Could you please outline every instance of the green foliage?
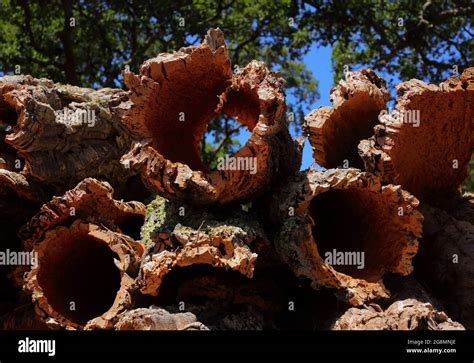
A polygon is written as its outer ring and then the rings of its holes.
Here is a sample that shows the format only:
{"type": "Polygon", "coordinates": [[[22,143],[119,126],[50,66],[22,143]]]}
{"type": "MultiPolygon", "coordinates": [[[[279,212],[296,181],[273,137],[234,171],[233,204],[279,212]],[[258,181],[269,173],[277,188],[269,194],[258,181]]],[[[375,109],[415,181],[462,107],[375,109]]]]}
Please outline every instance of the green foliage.
{"type": "MultiPolygon", "coordinates": [[[[402,79],[418,78],[432,82],[438,82],[455,73],[454,65],[460,71],[472,65],[474,46],[473,35],[474,3],[470,0],[422,1],[403,0],[395,1],[357,0],[339,1],[311,0],[304,2],[306,6],[301,26],[312,30],[313,37],[322,45],[333,45],[333,64],[335,72],[334,77],[335,81],[342,78],[345,64],[351,69],[369,66],[378,71],[392,76],[398,76],[402,79]]],[[[392,82],[393,78],[389,77],[388,82],[392,82]]]]}
{"type": "Polygon", "coordinates": [[[462,192],[465,193],[474,193],[474,159],[471,159],[469,165],[469,175],[467,179],[465,181],[462,186],[462,192]]]}

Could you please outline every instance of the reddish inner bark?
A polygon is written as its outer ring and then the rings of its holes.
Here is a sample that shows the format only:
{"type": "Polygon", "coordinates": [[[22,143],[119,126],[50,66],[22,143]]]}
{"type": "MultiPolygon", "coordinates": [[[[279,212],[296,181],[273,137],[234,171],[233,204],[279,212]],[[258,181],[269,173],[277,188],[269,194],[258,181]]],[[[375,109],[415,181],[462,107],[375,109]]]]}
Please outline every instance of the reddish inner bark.
{"type": "MultiPolygon", "coordinates": [[[[188,80],[176,80],[172,82],[165,82],[149,111],[146,125],[151,134],[154,141],[153,147],[168,160],[186,164],[193,170],[198,170],[209,172],[209,167],[201,159],[200,155],[201,141],[209,123],[217,115],[215,111],[219,101],[219,97],[229,85],[229,79],[213,79],[212,72],[210,71],[202,75],[203,80],[196,80],[192,82],[188,80]],[[163,98],[163,94],[171,95],[163,98]]],[[[240,123],[246,125],[251,132],[257,123],[260,112],[257,95],[246,91],[241,92],[232,92],[228,95],[226,104],[222,112],[229,116],[235,116],[240,123]]]]}
{"type": "Polygon", "coordinates": [[[460,97],[457,92],[446,93],[434,92],[413,99],[409,106],[410,112],[419,112],[420,122],[418,127],[407,124],[402,127],[390,154],[396,171],[399,176],[396,182],[402,185],[405,189],[421,199],[435,199],[440,196],[456,192],[457,188],[467,176],[465,166],[469,163],[471,156],[471,123],[466,120],[465,110],[469,109],[468,99],[460,97]]]}
{"type": "Polygon", "coordinates": [[[310,212],[315,224],[313,231],[313,236],[317,245],[320,256],[324,260],[329,256],[325,253],[333,253],[334,248],[337,252],[364,252],[364,268],[359,270],[354,260],[352,265],[340,265],[332,263],[333,268],[352,277],[359,278],[374,282],[379,280],[385,270],[396,264],[400,257],[399,245],[403,237],[394,220],[398,215],[387,206],[387,201],[383,199],[381,195],[361,190],[332,190],[323,193],[314,198],[310,206],[310,212]]]}
{"type": "Polygon", "coordinates": [[[349,164],[348,167],[363,168],[364,164],[358,153],[358,145],[361,140],[370,137],[373,133],[373,128],[378,122],[378,117],[380,109],[369,96],[364,94],[355,96],[351,98],[339,109],[333,114],[332,119],[325,124],[324,131],[327,166],[329,168],[338,167],[344,164],[344,160],[348,160],[349,164]]]}
{"type": "Polygon", "coordinates": [[[86,235],[72,235],[66,240],[50,240],[44,250],[44,255],[40,262],[40,269],[38,275],[38,281],[49,303],[54,310],[66,318],[78,324],[84,325],[90,320],[101,315],[110,309],[115,299],[120,286],[121,278],[120,273],[113,260],[119,257],[104,243],[86,235]],[[75,310],[70,309],[75,304],[75,310]]]}

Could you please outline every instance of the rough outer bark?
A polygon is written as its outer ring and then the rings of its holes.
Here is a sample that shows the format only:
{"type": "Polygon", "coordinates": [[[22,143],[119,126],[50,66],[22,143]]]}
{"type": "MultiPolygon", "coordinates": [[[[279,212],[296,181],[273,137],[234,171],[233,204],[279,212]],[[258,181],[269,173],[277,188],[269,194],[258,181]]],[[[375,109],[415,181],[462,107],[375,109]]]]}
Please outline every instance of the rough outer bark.
{"type": "Polygon", "coordinates": [[[180,268],[191,268],[195,265],[205,265],[228,270],[235,271],[248,278],[252,277],[257,256],[257,252],[266,242],[265,234],[257,222],[250,216],[236,210],[232,212],[218,211],[214,213],[201,209],[194,209],[190,206],[184,204],[180,205],[160,197],[156,198],[147,208],[147,215],[146,222],[142,229],[143,242],[149,247],[142,261],[138,284],[142,293],[156,296],[165,278],[180,268]]]}
{"type": "Polygon", "coordinates": [[[131,137],[121,123],[115,109],[121,102],[126,100],[126,92],[107,88],[96,90],[66,85],[56,84],[46,79],[36,79],[30,76],[5,76],[0,78],[0,132],[2,137],[0,141],[0,161],[4,169],[19,172],[31,182],[38,183],[49,196],[62,193],[87,177],[100,177],[105,178],[122,191],[127,189],[126,183],[135,172],[125,169],[119,162],[120,158],[130,146],[131,137]],[[89,111],[89,119],[74,119],[74,115],[89,111]],[[20,161],[20,170],[15,163],[16,159],[20,161]]]}
{"type": "Polygon", "coordinates": [[[438,301],[428,294],[426,290],[411,276],[399,278],[390,286],[393,293],[388,306],[385,308],[378,304],[372,303],[360,308],[350,308],[343,314],[336,319],[332,325],[332,329],[337,330],[464,330],[464,327],[459,323],[454,321],[446,315],[438,301]]]}
{"type": "Polygon", "coordinates": [[[137,140],[132,149],[121,161],[126,165],[140,169],[144,183],[151,189],[169,199],[178,199],[200,204],[240,202],[249,200],[268,189],[272,183],[299,169],[297,147],[290,137],[285,121],[284,81],[276,74],[269,71],[262,62],[253,61],[233,76],[222,31],[211,28],[202,44],[196,47],[183,48],[171,54],[162,54],[143,63],[138,75],[128,72],[124,72],[124,81],[131,91],[129,103],[123,105],[123,121],[137,140]],[[202,136],[212,118],[222,113],[234,117],[252,133],[245,145],[232,156],[238,158],[256,158],[256,171],[222,169],[224,170],[209,170],[199,157],[202,136]]]}
{"type": "Polygon", "coordinates": [[[134,240],[125,235],[111,231],[97,225],[77,220],[68,227],[60,226],[46,232],[43,239],[37,243],[33,250],[38,256],[39,263],[31,268],[25,279],[24,289],[31,293],[37,315],[51,328],[81,329],[94,328],[111,329],[118,315],[131,306],[131,298],[130,291],[137,273],[140,259],[136,249],[134,240]],[[78,305],[71,309],[71,302],[78,305]]]}
{"type": "Polygon", "coordinates": [[[150,308],[140,308],[126,312],[115,325],[115,329],[120,330],[143,330],[147,331],[152,330],[209,330],[205,325],[197,321],[197,319],[195,315],[189,312],[181,313],[171,313],[164,309],[152,305],[150,308]]]}
{"type": "Polygon", "coordinates": [[[59,225],[67,225],[76,219],[80,219],[94,223],[99,223],[116,232],[127,234],[138,240],[140,227],[143,223],[145,214],[145,207],[142,203],[134,201],[128,202],[113,200],[113,189],[110,184],[91,178],[86,178],[74,188],[68,191],[62,197],[55,197],[41,207],[39,211],[19,232],[25,250],[30,250],[37,241],[43,238],[47,231],[59,225]]]}
{"type": "Polygon", "coordinates": [[[474,329],[474,225],[468,221],[454,218],[442,210],[423,204],[421,210],[425,218],[423,238],[420,248],[420,253],[416,260],[416,272],[433,291],[436,296],[444,305],[452,317],[462,323],[468,329],[474,329]]]}
{"type": "Polygon", "coordinates": [[[19,234],[22,238],[24,250],[39,253],[39,266],[32,266],[25,280],[23,277],[28,268],[24,266],[18,267],[13,276],[16,283],[22,285],[30,292],[38,314],[51,329],[59,327],[79,329],[84,328],[87,322],[76,316],[69,317],[70,313],[64,309],[61,293],[65,295],[73,293],[62,290],[57,278],[72,279],[64,282],[66,287],[74,283],[79,287],[87,283],[87,278],[94,282],[102,276],[88,276],[89,271],[103,263],[109,267],[114,264],[114,258],[109,258],[103,248],[104,244],[111,254],[116,253],[117,274],[120,274],[120,283],[115,294],[115,298],[110,303],[110,309],[99,316],[89,317],[91,328],[111,328],[116,315],[128,306],[130,298],[128,290],[133,285],[133,278],[137,275],[141,257],[145,248],[131,237],[138,239],[139,230],[144,220],[145,206],[138,202],[123,202],[112,199],[113,189],[109,184],[91,178],[87,178],[62,196],[54,198],[42,206],[39,212],[24,226],[19,234]],[[74,244],[83,244],[82,250],[74,244]],[[71,267],[67,261],[75,262],[71,267]],[[69,270],[66,275],[63,270],[69,270]],[[48,299],[54,299],[52,304],[48,299]],[[87,276],[81,280],[82,275],[87,276]]]}
{"type": "Polygon", "coordinates": [[[330,99],[334,106],[322,106],[309,113],[305,118],[304,128],[313,150],[313,157],[318,164],[327,168],[333,168],[343,165],[357,168],[363,168],[363,162],[358,154],[357,148],[359,141],[372,135],[374,126],[378,123],[379,112],[386,107],[386,102],[390,96],[385,86],[385,80],[378,76],[372,69],[363,69],[355,72],[348,72],[345,79],[340,81],[331,91],[330,99]]]}
{"type": "Polygon", "coordinates": [[[399,184],[420,199],[434,203],[437,199],[449,197],[457,192],[461,184],[468,174],[468,164],[471,157],[474,143],[474,68],[468,68],[458,77],[451,77],[438,86],[424,83],[415,79],[397,85],[397,105],[392,113],[381,117],[381,123],[374,128],[375,135],[369,139],[361,141],[358,152],[364,160],[367,169],[381,176],[384,182],[399,184]],[[405,122],[398,115],[409,115],[408,111],[419,111],[420,124],[415,128],[413,123],[405,122]]]}
{"type": "Polygon", "coordinates": [[[436,310],[430,303],[422,303],[415,299],[406,299],[393,303],[390,307],[384,311],[377,305],[370,305],[363,308],[350,308],[335,324],[333,330],[465,330],[461,324],[450,319],[445,312],[436,310]]]}
{"type": "Polygon", "coordinates": [[[324,286],[339,289],[338,296],[353,305],[359,305],[378,298],[388,297],[389,293],[383,284],[382,277],[385,272],[392,272],[408,276],[413,270],[411,261],[418,248],[417,238],[421,237],[422,216],[416,209],[418,205],[418,200],[397,186],[390,185],[382,186],[378,177],[353,169],[331,169],[324,172],[317,172],[312,168],[302,173],[279,193],[271,206],[279,214],[278,218],[282,226],[275,240],[275,246],[283,260],[290,266],[296,275],[310,279],[314,288],[324,286]],[[325,254],[334,250],[341,252],[365,252],[365,265],[362,270],[352,266],[332,266],[325,262],[325,254]]]}

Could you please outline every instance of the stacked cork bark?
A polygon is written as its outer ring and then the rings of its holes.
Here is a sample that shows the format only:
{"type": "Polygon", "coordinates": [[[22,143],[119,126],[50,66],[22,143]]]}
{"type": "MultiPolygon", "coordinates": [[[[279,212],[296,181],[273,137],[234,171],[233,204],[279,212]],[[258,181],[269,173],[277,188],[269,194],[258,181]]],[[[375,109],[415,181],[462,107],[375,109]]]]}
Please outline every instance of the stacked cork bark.
{"type": "Polygon", "coordinates": [[[108,89],[94,90],[62,85],[28,76],[6,76],[0,79],[0,214],[2,221],[0,248],[37,255],[37,263],[24,266],[0,266],[1,288],[7,292],[0,304],[0,325],[3,329],[214,330],[296,329],[474,329],[474,298],[471,287],[474,275],[474,211],[471,196],[460,196],[460,186],[467,174],[474,138],[474,68],[437,86],[413,80],[398,85],[395,110],[386,112],[389,94],[383,79],[370,69],[350,73],[331,90],[332,107],[320,107],[306,116],[304,128],[313,149],[315,161],[327,170],[300,170],[301,146],[291,138],[286,119],[284,80],[261,62],[253,61],[233,74],[223,34],[219,29],[211,29],[200,46],[189,47],[145,61],[137,73],[123,71],[127,91],[108,89]],[[211,119],[220,116],[232,116],[251,133],[247,143],[230,158],[254,161],[254,168],[212,168],[200,158],[201,140],[211,119]]]}

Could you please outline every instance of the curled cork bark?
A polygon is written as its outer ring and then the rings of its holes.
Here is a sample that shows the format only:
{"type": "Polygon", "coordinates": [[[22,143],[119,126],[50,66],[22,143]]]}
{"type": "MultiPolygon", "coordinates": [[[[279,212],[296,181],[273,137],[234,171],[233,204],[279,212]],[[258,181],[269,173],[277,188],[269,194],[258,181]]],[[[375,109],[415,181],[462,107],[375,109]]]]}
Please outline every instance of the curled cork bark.
{"type": "Polygon", "coordinates": [[[361,308],[350,308],[337,318],[332,325],[331,329],[336,330],[464,330],[463,325],[453,320],[447,316],[439,302],[432,297],[427,292],[416,280],[410,277],[397,278],[395,282],[390,283],[390,288],[393,293],[392,297],[385,307],[380,304],[371,303],[361,308]]]}
{"type": "Polygon", "coordinates": [[[420,199],[434,203],[440,199],[455,195],[459,190],[461,184],[468,174],[468,164],[471,157],[474,143],[474,68],[468,68],[458,77],[451,77],[438,86],[424,83],[415,79],[397,85],[397,105],[392,113],[381,116],[379,125],[374,128],[375,134],[371,139],[360,141],[359,152],[364,160],[367,169],[381,176],[383,181],[400,185],[420,199]]]}
{"type": "Polygon", "coordinates": [[[210,297],[225,296],[226,289],[213,288],[213,283],[224,274],[229,283],[236,279],[252,278],[258,250],[267,244],[264,232],[255,220],[241,212],[222,211],[218,214],[169,201],[159,196],[147,206],[147,219],[142,229],[143,242],[149,248],[143,258],[137,283],[142,293],[158,297],[162,302],[177,303],[178,296],[192,296],[196,293],[210,297]],[[165,283],[167,288],[161,288],[165,283]]]}
{"type": "Polygon", "coordinates": [[[137,274],[144,247],[134,239],[139,239],[139,230],[144,220],[145,206],[138,202],[127,202],[117,201],[112,198],[113,188],[108,184],[88,177],[75,188],[43,205],[38,213],[20,230],[24,251],[30,251],[37,256],[37,263],[32,266],[24,279],[25,266],[19,267],[13,277],[31,294],[37,314],[51,329],[60,327],[71,329],[94,328],[112,329],[115,317],[129,307],[131,299],[129,291],[137,274]]]}
{"type": "Polygon", "coordinates": [[[383,284],[382,277],[386,271],[408,276],[413,270],[411,261],[418,249],[418,240],[421,236],[422,216],[416,209],[418,205],[418,200],[397,186],[390,185],[382,186],[378,177],[353,169],[331,169],[324,172],[317,172],[313,169],[308,169],[286,187],[275,200],[274,208],[279,210],[282,227],[275,239],[276,248],[283,259],[293,270],[297,276],[308,278],[315,289],[324,286],[339,289],[339,297],[353,305],[360,305],[367,301],[388,296],[388,292],[383,284]]]}
{"type": "Polygon", "coordinates": [[[37,214],[20,230],[19,235],[22,239],[24,250],[30,250],[35,243],[44,236],[45,232],[59,225],[67,224],[76,219],[81,219],[90,222],[99,223],[114,231],[128,235],[137,240],[140,240],[140,229],[145,219],[145,207],[142,203],[134,201],[124,202],[113,199],[113,189],[110,184],[91,178],[86,178],[74,188],[66,192],[63,196],[54,198],[42,206],[37,214]]]}
{"type": "Polygon", "coordinates": [[[363,168],[363,162],[358,154],[357,146],[362,139],[367,138],[373,134],[373,128],[378,122],[379,113],[386,107],[386,102],[389,98],[389,94],[385,86],[385,80],[378,76],[372,69],[364,69],[354,72],[347,72],[345,80],[341,80],[331,91],[330,97],[333,107],[322,106],[309,113],[305,118],[304,129],[309,138],[313,151],[313,156],[316,162],[323,167],[330,168],[341,166],[359,168],[363,168]]]}
{"type": "Polygon", "coordinates": [[[471,220],[472,214],[470,203],[464,208],[459,208],[456,218],[442,210],[425,204],[420,207],[425,219],[423,227],[424,231],[422,243],[420,243],[420,252],[415,261],[417,275],[432,289],[434,294],[444,305],[451,316],[460,322],[468,329],[474,329],[474,253],[473,249],[474,243],[474,225],[471,220]],[[462,214],[463,209],[468,212],[462,214]]]}
{"type": "Polygon", "coordinates": [[[202,44],[196,47],[183,48],[171,54],[162,54],[143,63],[138,75],[125,71],[124,80],[130,91],[130,101],[122,106],[123,121],[137,140],[129,154],[122,158],[123,163],[141,171],[144,184],[168,199],[179,199],[201,204],[226,203],[248,200],[267,189],[277,177],[282,178],[291,171],[299,169],[297,148],[289,135],[285,122],[285,107],[283,81],[278,75],[270,72],[262,62],[253,61],[233,76],[223,34],[219,29],[211,29],[202,44]],[[201,140],[209,122],[220,114],[233,116],[252,133],[245,145],[214,171],[200,159],[201,140]]]}
{"type": "Polygon", "coordinates": [[[88,326],[111,329],[117,316],[131,306],[131,296],[129,292],[134,282],[133,276],[137,275],[140,258],[134,245],[135,241],[128,236],[108,230],[101,226],[77,220],[68,227],[60,226],[46,232],[45,237],[33,248],[33,253],[37,254],[38,263],[32,267],[25,279],[24,288],[31,293],[37,314],[48,326],[56,328],[82,329],[88,326]]]}
{"type": "Polygon", "coordinates": [[[185,330],[209,330],[205,325],[197,321],[197,319],[195,315],[189,312],[181,313],[171,313],[164,309],[153,306],[149,308],[140,308],[126,312],[119,320],[114,327],[118,330],[142,330],[146,331],[153,330],[176,330],[180,331],[185,330]]]}
{"type": "Polygon", "coordinates": [[[126,192],[134,172],[123,167],[119,162],[120,158],[130,146],[131,137],[121,123],[115,109],[121,102],[127,100],[125,91],[106,88],[99,90],[56,84],[46,79],[36,79],[30,76],[6,76],[0,78],[0,156],[4,169],[21,173],[31,182],[37,183],[50,196],[54,194],[58,195],[71,188],[86,177],[97,177],[106,178],[121,192],[126,192]]]}

